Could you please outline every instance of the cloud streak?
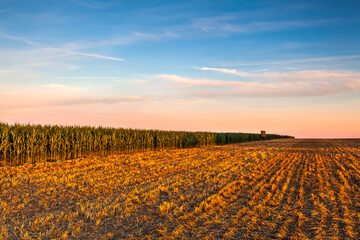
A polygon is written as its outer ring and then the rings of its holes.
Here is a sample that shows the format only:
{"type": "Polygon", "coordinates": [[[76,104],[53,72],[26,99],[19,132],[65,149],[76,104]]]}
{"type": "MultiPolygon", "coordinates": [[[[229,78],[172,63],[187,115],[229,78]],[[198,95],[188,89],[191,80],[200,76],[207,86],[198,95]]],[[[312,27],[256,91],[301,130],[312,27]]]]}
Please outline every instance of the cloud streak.
{"type": "Polygon", "coordinates": [[[72,77],[58,77],[58,79],[67,79],[84,80],[112,80],[116,81],[117,79],[116,77],[100,76],[76,76],[72,77]]]}
{"type": "Polygon", "coordinates": [[[250,77],[252,74],[248,72],[245,72],[234,69],[221,68],[217,68],[201,67],[196,67],[193,69],[196,69],[206,71],[213,71],[222,73],[231,74],[243,77],[250,77]]]}
{"type": "Polygon", "coordinates": [[[195,91],[198,96],[207,98],[226,97],[296,97],[325,96],[349,93],[360,93],[360,73],[347,71],[339,72],[324,71],[320,70],[284,72],[273,72],[257,73],[243,72],[232,69],[204,68],[198,68],[201,70],[216,71],[222,73],[230,74],[247,78],[242,80],[234,81],[188,78],[175,75],[159,74],[157,78],[171,82],[182,87],[187,91],[191,88],[191,92],[195,91]]]}
{"type": "Polygon", "coordinates": [[[111,104],[109,105],[120,103],[126,103],[143,102],[151,100],[152,99],[144,97],[136,96],[132,96],[128,97],[91,97],[77,98],[66,100],[62,100],[54,103],[54,105],[80,105],[99,104],[111,104]]]}
{"type": "Polygon", "coordinates": [[[82,88],[74,86],[70,86],[61,84],[54,83],[50,83],[50,84],[41,85],[37,86],[42,89],[47,90],[59,92],[63,92],[67,93],[72,92],[82,92],[83,90],[82,88]]]}
{"type": "Polygon", "coordinates": [[[76,55],[84,56],[89,57],[104,59],[108,60],[119,61],[123,62],[126,61],[125,59],[113,57],[101,55],[96,54],[84,53],[72,51],[69,51],[65,50],[64,52],[69,54],[76,55]]]}
{"type": "Polygon", "coordinates": [[[336,72],[320,70],[306,70],[287,72],[273,72],[269,71],[260,73],[245,72],[238,70],[234,69],[220,68],[215,68],[203,67],[201,68],[194,68],[196,69],[206,71],[212,71],[217,72],[234,75],[244,77],[260,79],[283,80],[288,81],[292,81],[299,80],[303,81],[307,80],[312,81],[316,79],[336,79],[340,80],[348,78],[360,78],[360,73],[356,72],[346,71],[340,71],[336,72]]]}
{"type": "Polygon", "coordinates": [[[25,43],[29,45],[35,46],[39,46],[38,44],[25,38],[21,37],[14,36],[2,33],[0,33],[0,37],[3,38],[9,39],[12,40],[19,41],[25,43]]]}
{"type": "Polygon", "coordinates": [[[230,65],[226,65],[227,67],[246,66],[253,66],[272,65],[284,64],[295,63],[316,62],[336,61],[337,60],[356,59],[360,58],[360,55],[346,55],[342,56],[328,57],[319,58],[315,58],[297,59],[293,60],[277,61],[269,62],[249,63],[241,63],[230,65]]]}
{"type": "Polygon", "coordinates": [[[271,84],[262,83],[256,82],[251,82],[231,81],[213,80],[203,79],[199,79],[187,78],[175,75],[173,75],[161,74],[156,76],[159,78],[165,80],[171,81],[177,83],[186,85],[190,86],[194,86],[215,87],[234,87],[253,88],[271,88],[275,87],[271,84]]]}
{"type": "Polygon", "coordinates": [[[250,34],[260,32],[272,31],[289,30],[299,28],[310,27],[325,26],[331,23],[335,23],[341,21],[338,19],[331,19],[309,20],[280,21],[256,21],[244,23],[233,23],[234,20],[237,20],[238,16],[234,15],[229,16],[225,15],[226,16],[217,16],[210,18],[205,18],[195,19],[193,24],[193,28],[199,30],[203,32],[230,33],[243,34],[250,34]]]}
{"type": "MultiPolygon", "coordinates": [[[[69,94],[61,94],[63,95],[55,94],[52,95],[50,91],[44,92],[23,94],[19,94],[14,92],[8,92],[3,96],[6,96],[7,100],[0,99],[0,109],[19,109],[36,108],[53,107],[60,106],[69,107],[73,106],[86,105],[90,106],[95,104],[106,105],[125,104],[147,102],[154,100],[150,97],[136,96],[117,97],[107,96],[88,96],[84,95],[79,97],[75,97],[75,93],[80,93],[78,89],[74,88],[74,89],[63,86],[51,84],[45,88],[56,89],[54,91],[61,90],[55,93],[65,92],[69,94]]],[[[0,95],[4,95],[1,93],[0,91],[0,95]]]]}
{"type": "Polygon", "coordinates": [[[54,53],[59,53],[59,52],[72,55],[78,55],[87,57],[103,59],[115,61],[119,61],[123,62],[127,60],[120,58],[114,57],[96,54],[79,52],[77,51],[69,50],[65,48],[52,48],[46,47],[46,48],[35,42],[29,40],[25,38],[9,35],[2,33],[0,33],[0,37],[12,40],[19,41],[20,41],[29,45],[37,47],[39,51],[40,50],[43,49],[44,51],[42,52],[45,52],[49,54],[54,53]]]}

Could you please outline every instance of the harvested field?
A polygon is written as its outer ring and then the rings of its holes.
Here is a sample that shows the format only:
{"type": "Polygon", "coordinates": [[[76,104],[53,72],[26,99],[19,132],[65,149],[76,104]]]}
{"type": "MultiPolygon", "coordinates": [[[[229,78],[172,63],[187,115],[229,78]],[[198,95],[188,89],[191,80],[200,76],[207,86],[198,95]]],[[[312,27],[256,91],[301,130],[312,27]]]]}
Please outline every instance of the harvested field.
{"type": "Polygon", "coordinates": [[[65,239],[160,239],[270,239],[274,238],[305,239],[360,239],[360,140],[302,140],[284,139],[212,147],[160,151],[87,158],[60,162],[30,164],[14,167],[0,167],[0,239],[29,239],[33,238],[48,239],[54,238],[65,239]]]}

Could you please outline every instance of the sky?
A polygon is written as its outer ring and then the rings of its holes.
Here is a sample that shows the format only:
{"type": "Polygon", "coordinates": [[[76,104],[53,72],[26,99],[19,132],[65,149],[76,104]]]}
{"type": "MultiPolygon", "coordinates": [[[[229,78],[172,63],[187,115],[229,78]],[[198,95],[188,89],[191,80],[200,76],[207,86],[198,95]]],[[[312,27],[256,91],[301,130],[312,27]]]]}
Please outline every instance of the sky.
{"type": "Polygon", "coordinates": [[[360,1],[276,1],[236,0],[208,1],[196,0],[170,1],[154,0],[150,1],[128,0],[109,1],[79,0],[0,0],[0,121],[8,123],[23,123],[104,126],[147,129],[260,133],[260,129],[271,133],[291,135],[300,138],[360,138],[360,1]]]}

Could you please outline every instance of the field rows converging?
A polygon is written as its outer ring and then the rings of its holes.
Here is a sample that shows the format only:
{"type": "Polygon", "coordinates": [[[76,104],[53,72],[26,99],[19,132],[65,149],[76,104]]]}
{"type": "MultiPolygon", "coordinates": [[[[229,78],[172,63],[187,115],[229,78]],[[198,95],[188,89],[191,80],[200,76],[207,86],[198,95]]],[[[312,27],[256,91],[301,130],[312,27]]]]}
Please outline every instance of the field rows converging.
{"type": "Polygon", "coordinates": [[[358,239],[360,230],[360,140],[305,140],[281,139],[220,146],[211,146],[187,149],[167,150],[93,157],[56,162],[48,162],[0,168],[0,239],[29,239],[33,238],[48,239],[56,238],[61,239],[218,239],[358,239]]]}

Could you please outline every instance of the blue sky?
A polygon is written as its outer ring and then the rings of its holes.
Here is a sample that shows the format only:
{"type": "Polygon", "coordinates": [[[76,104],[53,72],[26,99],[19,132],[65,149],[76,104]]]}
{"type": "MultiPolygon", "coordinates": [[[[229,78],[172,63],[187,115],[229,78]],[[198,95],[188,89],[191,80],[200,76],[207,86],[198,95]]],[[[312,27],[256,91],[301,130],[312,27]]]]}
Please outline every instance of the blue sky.
{"type": "Polygon", "coordinates": [[[360,1],[125,1],[86,1],[80,0],[58,1],[0,1],[0,121],[61,124],[100,125],[123,127],[187,130],[256,132],[265,129],[272,132],[295,135],[299,137],[360,137],[360,101],[360,1]]]}

